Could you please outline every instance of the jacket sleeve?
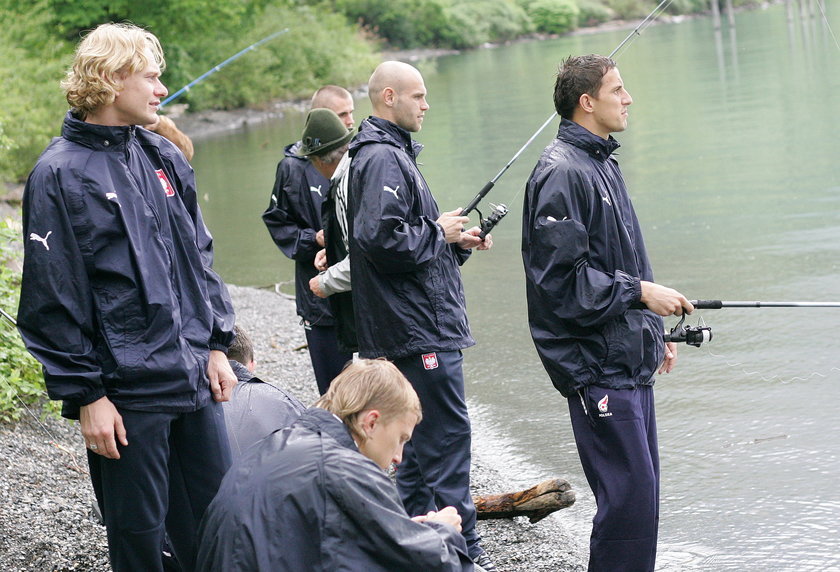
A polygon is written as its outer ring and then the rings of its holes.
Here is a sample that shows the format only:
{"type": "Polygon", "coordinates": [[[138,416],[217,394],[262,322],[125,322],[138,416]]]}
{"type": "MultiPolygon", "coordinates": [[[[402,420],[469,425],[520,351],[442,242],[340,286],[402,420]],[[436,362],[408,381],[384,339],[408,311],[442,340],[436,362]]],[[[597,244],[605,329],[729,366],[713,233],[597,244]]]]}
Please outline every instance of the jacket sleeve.
{"type": "MultiPolygon", "coordinates": [[[[422,570],[430,572],[473,571],[473,565],[467,554],[465,539],[455,528],[441,523],[418,523],[410,520],[397,496],[394,486],[383,473],[368,460],[342,458],[344,465],[339,471],[327,470],[330,482],[327,489],[344,514],[348,522],[352,523],[353,537],[362,552],[369,554],[384,570],[422,570]]],[[[364,570],[364,562],[354,568],[353,563],[346,563],[348,568],[364,570]]]]}
{"type": "Polygon", "coordinates": [[[331,266],[324,272],[319,275],[319,284],[324,293],[328,296],[338,293],[350,291],[352,289],[350,265],[350,256],[348,255],[337,263],[331,266]]]}
{"type": "Polygon", "coordinates": [[[213,326],[209,346],[211,350],[218,350],[226,353],[233,341],[234,336],[233,329],[235,321],[235,316],[232,302],[226,286],[221,278],[213,269],[213,239],[203,220],[202,214],[197,199],[194,170],[186,161],[179,157],[173,161],[173,167],[177,176],[183,202],[194,223],[196,235],[196,244],[201,257],[208,293],[213,312],[213,326]]]}
{"type": "Polygon", "coordinates": [[[297,158],[285,158],[278,165],[269,206],[263,213],[262,218],[274,242],[288,258],[298,261],[307,262],[313,260],[320,247],[316,241],[317,230],[307,223],[301,210],[303,207],[302,186],[307,185],[302,166],[297,158]]]}
{"type": "Polygon", "coordinates": [[[105,395],[99,362],[94,354],[97,323],[91,287],[64,198],[58,173],[49,167],[38,166],[29,177],[23,199],[24,265],[18,316],[18,327],[28,349],[42,365],[49,398],[63,400],[77,407],[89,404],[105,395]]]}
{"type": "Polygon", "coordinates": [[[572,321],[582,327],[600,326],[628,310],[631,303],[640,299],[641,294],[640,279],[619,270],[607,271],[592,267],[588,223],[591,213],[590,193],[595,192],[580,173],[571,169],[563,169],[562,165],[539,176],[533,176],[528,185],[524,216],[523,255],[526,277],[536,295],[542,311],[558,319],[572,321]]]}
{"type": "Polygon", "coordinates": [[[417,216],[420,207],[414,203],[420,200],[413,180],[401,169],[397,150],[389,147],[371,154],[351,179],[351,194],[355,203],[353,210],[353,234],[358,246],[364,255],[380,273],[411,272],[441,256],[447,247],[443,230],[437,222],[424,215],[417,216]]]}

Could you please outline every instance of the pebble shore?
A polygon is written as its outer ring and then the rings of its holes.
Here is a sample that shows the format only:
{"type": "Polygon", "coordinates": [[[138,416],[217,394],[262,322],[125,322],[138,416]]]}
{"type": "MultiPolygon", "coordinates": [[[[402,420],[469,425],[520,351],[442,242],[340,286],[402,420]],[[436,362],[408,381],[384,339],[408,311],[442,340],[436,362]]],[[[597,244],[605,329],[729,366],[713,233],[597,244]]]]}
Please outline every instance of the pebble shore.
{"type": "MultiPolygon", "coordinates": [[[[104,528],[95,521],[92,511],[93,494],[89,480],[82,438],[76,423],[50,418],[37,423],[30,415],[15,425],[0,425],[0,570],[21,572],[110,571],[104,528]]],[[[254,343],[259,377],[286,389],[306,403],[312,403],[318,396],[302,329],[292,301],[271,291],[230,286],[239,325],[248,331],[254,343]]],[[[526,519],[481,521],[478,525],[484,546],[495,562],[499,571],[558,572],[583,572],[586,560],[585,539],[573,538],[565,528],[560,514],[531,525],[526,519]]],[[[473,492],[480,494],[513,490],[488,463],[474,455],[472,479],[473,492]]]]}

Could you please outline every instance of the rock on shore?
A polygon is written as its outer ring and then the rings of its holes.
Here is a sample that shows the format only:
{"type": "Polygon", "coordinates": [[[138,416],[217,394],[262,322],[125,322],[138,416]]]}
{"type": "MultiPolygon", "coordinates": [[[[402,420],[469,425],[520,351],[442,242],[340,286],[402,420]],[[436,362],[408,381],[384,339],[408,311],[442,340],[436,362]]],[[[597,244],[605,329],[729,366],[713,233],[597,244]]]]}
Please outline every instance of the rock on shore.
{"type": "MultiPolygon", "coordinates": [[[[93,572],[109,570],[104,528],[95,522],[92,512],[93,494],[87,474],[86,455],[78,425],[64,420],[48,419],[37,424],[30,415],[15,426],[0,425],[0,571],[78,571],[93,572]]],[[[268,291],[230,286],[239,325],[248,331],[254,343],[257,360],[257,374],[294,394],[305,403],[311,403],[318,397],[307,350],[301,348],[306,342],[292,301],[268,291]]],[[[483,543],[500,571],[557,572],[577,572],[585,570],[586,555],[578,539],[572,538],[562,525],[562,513],[531,525],[525,518],[478,522],[483,543]]],[[[473,488],[476,493],[502,492],[511,489],[484,460],[474,457],[473,488]]]]}

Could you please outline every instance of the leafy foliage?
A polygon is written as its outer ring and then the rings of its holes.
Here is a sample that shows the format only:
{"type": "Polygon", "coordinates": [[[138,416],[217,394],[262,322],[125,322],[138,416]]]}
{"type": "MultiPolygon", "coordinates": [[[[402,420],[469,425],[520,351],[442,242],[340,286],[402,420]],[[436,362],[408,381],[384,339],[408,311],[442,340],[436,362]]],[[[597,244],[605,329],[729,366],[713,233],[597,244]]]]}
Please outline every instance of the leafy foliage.
{"type": "MultiPolygon", "coordinates": [[[[0,421],[13,421],[19,419],[22,411],[22,403],[28,406],[45,400],[45,389],[40,367],[27,351],[16,329],[4,318],[0,318],[0,381],[0,421]]],[[[21,250],[20,245],[20,226],[8,219],[0,221],[0,300],[6,313],[13,314],[19,298],[21,250]]],[[[57,404],[52,404],[46,408],[53,413],[57,412],[57,404]]]]}
{"type": "Polygon", "coordinates": [[[527,11],[532,20],[537,31],[552,34],[562,34],[577,28],[580,10],[574,0],[536,0],[528,6],[527,11]]]}

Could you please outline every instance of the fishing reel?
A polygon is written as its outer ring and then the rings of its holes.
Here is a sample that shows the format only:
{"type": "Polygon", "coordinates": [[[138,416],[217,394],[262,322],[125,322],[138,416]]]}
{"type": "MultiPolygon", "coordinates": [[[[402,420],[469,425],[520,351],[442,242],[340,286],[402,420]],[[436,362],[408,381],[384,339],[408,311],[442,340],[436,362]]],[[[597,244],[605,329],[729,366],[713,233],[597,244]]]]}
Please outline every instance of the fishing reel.
{"type": "Polygon", "coordinates": [[[691,326],[684,325],[686,315],[684,312],[678,323],[672,328],[668,334],[664,334],[664,342],[684,343],[694,347],[700,347],[702,343],[712,341],[712,332],[711,327],[703,325],[691,326]]]}
{"type": "Polygon", "coordinates": [[[503,204],[496,205],[492,203],[490,205],[493,209],[489,216],[485,219],[479,209],[475,208],[479,215],[481,233],[478,235],[482,240],[494,228],[509,211],[508,207],[503,204]]]}

